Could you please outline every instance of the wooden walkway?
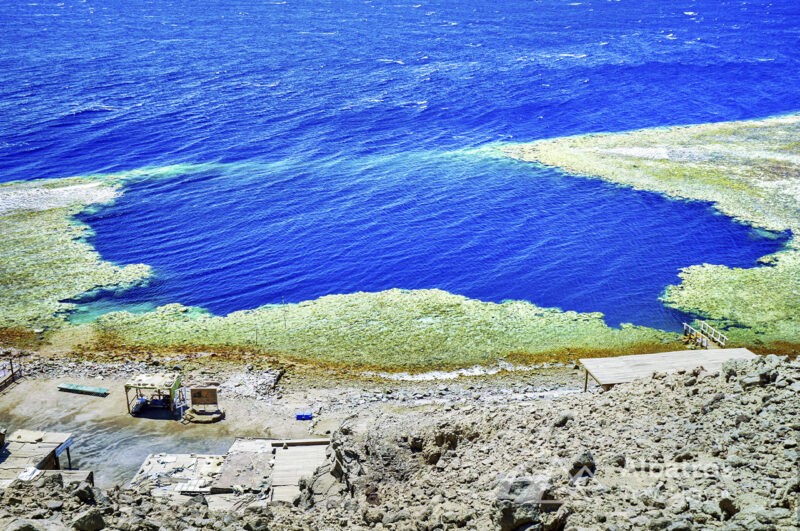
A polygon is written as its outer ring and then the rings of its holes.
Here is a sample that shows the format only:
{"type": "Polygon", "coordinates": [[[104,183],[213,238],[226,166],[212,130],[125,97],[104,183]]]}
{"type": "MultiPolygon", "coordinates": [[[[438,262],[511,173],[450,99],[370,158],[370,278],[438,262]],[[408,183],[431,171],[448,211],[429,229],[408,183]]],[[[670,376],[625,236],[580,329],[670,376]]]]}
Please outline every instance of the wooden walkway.
{"type": "Polygon", "coordinates": [[[633,355],[603,358],[588,358],[579,360],[586,372],[584,391],[588,386],[589,375],[601,386],[607,389],[614,385],[648,377],[655,372],[672,372],[683,369],[690,370],[701,366],[708,371],[719,370],[725,361],[733,359],[752,359],[758,356],[745,348],[691,350],[639,355],[633,355]]]}
{"type": "Polygon", "coordinates": [[[721,349],[725,348],[728,338],[726,335],[714,328],[705,321],[699,321],[699,328],[695,328],[687,323],[683,323],[683,333],[684,343],[691,344],[707,349],[713,347],[721,349]]]}

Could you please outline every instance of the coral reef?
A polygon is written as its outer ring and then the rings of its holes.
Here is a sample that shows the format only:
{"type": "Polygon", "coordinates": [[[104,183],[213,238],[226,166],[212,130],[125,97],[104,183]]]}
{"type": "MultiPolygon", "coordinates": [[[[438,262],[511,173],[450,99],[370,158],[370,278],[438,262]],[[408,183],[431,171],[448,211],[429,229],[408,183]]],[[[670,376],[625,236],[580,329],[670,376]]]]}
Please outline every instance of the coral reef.
{"type": "MultiPolygon", "coordinates": [[[[570,174],[594,177],[640,189],[659,192],[678,199],[712,201],[719,211],[738,220],[767,230],[799,232],[800,223],[800,114],[759,120],[650,129],[624,133],[577,136],[503,147],[505,154],[518,159],[557,167],[570,174]]],[[[793,238],[782,252],[762,258],[763,267],[741,269],[705,264],[687,268],[681,274],[682,283],[665,289],[663,300],[670,306],[710,318],[718,326],[725,328],[735,342],[755,347],[765,344],[784,345],[783,351],[796,352],[800,337],[800,245],[793,238]]]]}
{"type": "Polygon", "coordinates": [[[96,324],[100,340],[106,346],[175,347],[197,345],[220,348],[241,346],[279,353],[294,359],[344,365],[352,364],[380,368],[422,369],[492,363],[499,358],[509,357],[517,361],[539,361],[628,352],[661,350],[677,341],[675,334],[627,324],[616,330],[606,326],[600,313],[584,314],[541,308],[526,302],[487,303],[437,290],[396,290],[327,296],[317,300],[232,313],[225,317],[213,316],[199,309],[172,304],[147,313],[114,312],[101,317],[96,324]]]}
{"type": "MultiPolygon", "coordinates": [[[[297,360],[388,369],[417,370],[495,363],[499,358],[520,362],[573,359],[577,357],[666,350],[675,346],[676,334],[630,325],[609,329],[600,313],[582,314],[542,308],[526,302],[486,303],[437,290],[392,291],[335,295],[297,304],[263,307],[216,317],[201,309],[171,304],[146,313],[113,312],[88,327],[84,348],[159,349],[202,347],[223,350],[251,349],[297,360]]],[[[800,223],[800,115],[761,120],[646,130],[620,134],[587,135],[503,147],[505,154],[519,159],[557,166],[570,173],[591,176],[684,199],[712,201],[722,213],[769,231],[799,231],[800,223]]],[[[4,337],[27,337],[25,330],[69,327],[63,316],[75,306],[70,301],[97,289],[122,289],[147,280],[151,270],[143,264],[118,267],[102,260],[86,240],[90,229],[73,218],[78,212],[113,201],[126,182],[200,171],[220,165],[180,165],[77,178],[0,185],[0,221],[5,237],[2,244],[0,324],[4,337]]],[[[734,344],[795,353],[800,343],[800,244],[793,238],[781,252],[762,258],[763,266],[743,270],[705,263],[682,270],[680,285],[666,287],[662,300],[672,307],[704,316],[726,331],[734,344]]]]}
{"type": "Polygon", "coordinates": [[[65,179],[57,181],[42,181],[0,185],[0,229],[3,235],[0,246],[0,326],[7,329],[43,329],[64,325],[64,314],[75,306],[67,301],[95,289],[123,289],[146,279],[150,272],[149,266],[133,265],[118,267],[102,260],[86,239],[91,233],[89,227],[75,220],[74,216],[86,207],[110,202],[118,193],[116,184],[82,179],[65,179]]]}

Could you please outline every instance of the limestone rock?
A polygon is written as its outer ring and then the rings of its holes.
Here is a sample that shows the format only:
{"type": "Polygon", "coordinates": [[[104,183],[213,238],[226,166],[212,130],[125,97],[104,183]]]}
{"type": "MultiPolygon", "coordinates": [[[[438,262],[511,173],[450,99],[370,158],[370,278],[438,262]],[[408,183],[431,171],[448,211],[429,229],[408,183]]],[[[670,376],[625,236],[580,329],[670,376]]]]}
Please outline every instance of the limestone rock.
{"type": "Polygon", "coordinates": [[[92,508],[79,513],[72,522],[72,528],[78,531],[99,531],[105,528],[106,525],[101,512],[97,508],[92,508]]]}

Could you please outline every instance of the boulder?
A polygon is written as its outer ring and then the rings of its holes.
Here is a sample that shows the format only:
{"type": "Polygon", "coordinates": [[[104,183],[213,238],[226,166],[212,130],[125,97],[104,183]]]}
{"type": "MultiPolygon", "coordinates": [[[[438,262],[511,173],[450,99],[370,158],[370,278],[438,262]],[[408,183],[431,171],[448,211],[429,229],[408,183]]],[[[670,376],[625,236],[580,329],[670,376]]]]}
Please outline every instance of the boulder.
{"type": "Polygon", "coordinates": [[[81,531],[99,531],[105,528],[106,524],[100,511],[95,508],[91,508],[80,513],[72,520],[72,528],[81,531]]]}
{"type": "Polygon", "coordinates": [[[518,503],[512,500],[503,499],[495,501],[495,523],[501,531],[514,531],[526,526],[532,526],[540,523],[540,513],[538,504],[532,503],[518,503]]]}
{"type": "Polygon", "coordinates": [[[559,428],[567,426],[568,423],[574,420],[574,416],[573,413],[568,411],[569,412],[564,412],[559,415],[553,424],[553,427],[559,428]]]}
{"type": "Polygon", "coordinates": [[[72,495],[79,499],[82,503],[87,504],[91,504],[95,502],[95,495],[91,485],[86,482],[81,482],[76,489],[72,491],[72,495]]]}
{"type": "Polygon", "coordinates": [[[573,481],[582,477],[590,477],[594,475],[596,468],[594,458],[591,452],[587,450],[585,450],[573,459],[570,466],[569,473],[572,482],[573,481]]]}

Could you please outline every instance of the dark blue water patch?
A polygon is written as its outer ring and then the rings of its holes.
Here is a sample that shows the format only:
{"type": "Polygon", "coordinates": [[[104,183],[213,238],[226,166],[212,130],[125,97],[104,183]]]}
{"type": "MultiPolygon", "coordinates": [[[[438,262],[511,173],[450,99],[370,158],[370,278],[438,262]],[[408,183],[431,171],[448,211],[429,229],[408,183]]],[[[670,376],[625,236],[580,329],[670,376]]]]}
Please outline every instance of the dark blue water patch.
{"type": "Polygon", "coordinates": [[[714,212],[707,203],[678,201],[593,180],[569,177],[533,165],[476,155],[420,153],[328,162],[324,169],[302,162],[242,167],[233,165],[191,176],[134,184],[115,205],[84,218],[97,231],[93,243],[104,258],[120,264],[147,263],[154,267],[157,279],[151,286],[101,300],[102,309],[90,304],[82,310],[87,314],[134,305],[174,302],[202,306],[219,315],[263,305],[307,300],[326,295],[401,288],[412,289],[437,288],[485,301],[522,300],[567,310],[604,312],[610,325],[628,322],[674,330],[683,316],[665,308],[657,299],[667,285],[677,282],[681,267],[706,263],[752,268],[757,258],[780,249],[787,236],[769,238],[714,212]]]}
{"type": "Polygon", "coordinates": [[[660,0],[621,1],[515,0],[491,3],[475,0],[438,0],[431,2],[366,2],[361,0],[192,2],[109,0],[100,5],[70,0],[57,3],[1,2],[3,37],[0,41],[0,181],[67,176],[181,162],[279,160],[302,153],[309,156],[364,155],[403,152],[424,147],[451,150],[511,139],[521,141],[569,134],[758,117],[800,110],[800,9],[796,0],[664,2],[660,0]]]}

